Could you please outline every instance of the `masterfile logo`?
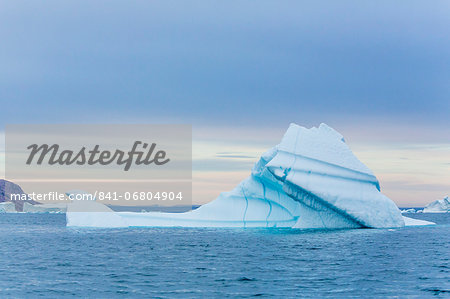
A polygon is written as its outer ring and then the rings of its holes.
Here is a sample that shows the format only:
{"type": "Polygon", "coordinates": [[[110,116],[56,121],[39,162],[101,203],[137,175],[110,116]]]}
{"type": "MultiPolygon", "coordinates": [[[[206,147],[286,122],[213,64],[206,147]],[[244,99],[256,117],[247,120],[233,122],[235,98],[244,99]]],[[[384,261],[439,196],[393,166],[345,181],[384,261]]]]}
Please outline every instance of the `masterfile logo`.
{"type": "Polygon", "coordinates": [[[97,164],[104,165],[108,165],[115,162],[119,165],[124,165],[124,171],[128,171],[133,163],[133,162],[137,165],[149,165],[153,163],[156,165],[163,165],[169,162],[169,158],[166,159],[166,152],[163,150],[154,151],[157,145],[156,143],[149,144],[141,141],[135,141],[130,151],[126,152],[120,150],[116,150],[112,152],[107,150],[100,151],[100,145],[95,145],[93,149],[87,151],[86,147],[82,147],[77,153],[72,150],[64,150],[60,151],[60,146],[57,144],[50,145],[46,144],[39,145],[34,143],[26,148],[30,150],[30,154],[26,162],[27,165],[31,165],[36,155],[39,154],[36,160],[36,164],[41,166],[47,156],[48,158],[47,163],[50,165],[73,165],[71,164],[82,165],[87,164],[92,165],[97,164]],[[137,150],[140,145],[146,152],[137,150]],[[135,156],[137,160],[133,160],[135,156]]]}
{"type": "MultiPolygon", "coordinates": [[[[56,125],[44,124],[8,125],[6,129],[6,144],[5,175],[7,179],[21,185],[25,192],[31,194],[63,194],[70,190],[80,190],[95,195],[96,199],[114,201],[114,204],[130,204],[130,201],[140,201],[139,205],[166,205],[177,200],[176,204],[191,205],[192,165],[192,129],[190,125],[156,125],[116,124],[112,125],[60,124],[56,125]]],[[[47,200],[53,196],[41,196],[47,200]]]]}

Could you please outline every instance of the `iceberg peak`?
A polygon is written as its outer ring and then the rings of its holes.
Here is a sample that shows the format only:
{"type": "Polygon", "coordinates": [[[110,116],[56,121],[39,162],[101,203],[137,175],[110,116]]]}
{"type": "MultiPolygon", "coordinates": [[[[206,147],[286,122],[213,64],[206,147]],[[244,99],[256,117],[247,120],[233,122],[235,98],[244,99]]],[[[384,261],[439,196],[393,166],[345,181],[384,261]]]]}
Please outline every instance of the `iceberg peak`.
{"type": "Polygon", "coordinates": [[[292,123],[283,137],[281,142],[278,146],[279,150],[291,153],[297,155],[331,164],[345,168],[368,174],[373,176],[371,170],[356,158],[344,140],[343,136],[332,128],[323,123],[318,127],[313,127],[309,129],[292,123]]]}

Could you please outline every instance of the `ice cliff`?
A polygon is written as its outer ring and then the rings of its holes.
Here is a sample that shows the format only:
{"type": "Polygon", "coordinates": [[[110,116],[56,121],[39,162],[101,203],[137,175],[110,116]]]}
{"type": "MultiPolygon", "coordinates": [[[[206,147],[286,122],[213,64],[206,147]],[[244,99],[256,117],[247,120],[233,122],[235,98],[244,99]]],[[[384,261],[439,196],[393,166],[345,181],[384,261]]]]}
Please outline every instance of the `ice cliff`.
{"type": "Polygon", "coordinates": [[[282,227],[305,228],[380,228],[403,227],[405,223],[397,206],[388,198],[380,193],[379,182],[371,171],[355,157],[344,140],[343,136],[325,124],[309,129],[291,123],[280,144],[266,152],[254,166],[250,176],[242,182],[232,191],[223,193],[215,200],[195,210],[184,213],[148,213],[114,212],[97,202],[84,203],[80,202],[69,204],[67,215],[67,226],[115,227],[120,226],[167,226],[202,227],[282,227]],[[93,209],[90,213],[79,205],[91,205],[93,209]]]}
{"type": "Polygon", "coordinates": [[[440,200],[437,200],[429,204],[423,209],[423,213],[443,213],[450,212],[450,201],[449,197],[446,197],[440,200]]]}

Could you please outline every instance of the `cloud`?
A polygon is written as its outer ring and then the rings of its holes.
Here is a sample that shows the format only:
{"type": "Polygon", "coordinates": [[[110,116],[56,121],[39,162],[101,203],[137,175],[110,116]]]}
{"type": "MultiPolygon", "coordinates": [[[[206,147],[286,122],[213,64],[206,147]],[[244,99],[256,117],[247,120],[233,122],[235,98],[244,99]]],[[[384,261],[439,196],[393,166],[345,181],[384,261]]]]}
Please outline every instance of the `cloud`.
{"type": "Polygon", "coordinates": [[[5,151],[5,133],[1,131],[0,132],[0,153],[5,151]]]}
{"type": "Polygon", "coordinates": [[[193,165],[193,171],[220,171],[224,172],[233,171],[246,171],[250,172],[251,169],[255,161],[243,161],[240,159],[224,159],[219,158],[215,159],[197,159],[193,160],[192,167],[193,165]]]}
{"type": "Polygon", "coordinates": [[[216,157],[221,158],[228,158],[235,159],[233,158],[240,159],[254,159],[257,157],[253,156],[246,155],[234,154],[216,154],[216,157]]]}
{"type": "Polygon", "coordinates": [[[257,6],[231,2],[175,6],[162,1],[126,3],[111,0],[106,10],[76,2],[62,2],[51,6],[31,3],[26,7],[11,0],[0,12],[0,34],[2,38],[0,81],[2,116],[0,126],[13,122],[119,122],[130,120],[190,122],[201,126],[219,125],[285,127],[291,122],[312,125],[324,121],[332,125],[345,124],[356,127],[374,121],[408,124],[415,128],[427,124],[437,129],[450,125],[448,114],[450,106],[448,99],[450,71],[446,64],[450,58],[450,40],[446,30],[450,25],[446,12],[450,6],[444,1],[432,3],[413,2],[407,7],[387,1],[374,5],[352,1],[344,3],[327,2],[325,11],[323,3],[288,1],[282,4],[264,0],[257,6]]]}

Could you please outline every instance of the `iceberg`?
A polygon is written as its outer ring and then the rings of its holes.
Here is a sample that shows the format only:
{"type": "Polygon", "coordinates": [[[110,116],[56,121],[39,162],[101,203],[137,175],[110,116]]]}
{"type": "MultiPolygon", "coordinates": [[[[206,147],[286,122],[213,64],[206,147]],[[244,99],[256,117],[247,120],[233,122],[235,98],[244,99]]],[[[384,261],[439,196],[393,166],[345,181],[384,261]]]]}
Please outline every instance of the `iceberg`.
{"type": "Polygon", "coordinates": [[[423,213],[445,213],[450,212],[450,201],[449,197],[446,197],[440,200],[437,200],[429,204],[423,209],[423,213]]]}
{"type": "Polygon", "coordinates": [[[25,202],[23,205],[23,212],[28,213],[65,213],[67,208],[67,204],[63,203],[45,204],[33,205],[29,203],[25,202]]]}
{"type": "Polygon", "coordinates": [[[435,223],[433,222],[417,219],[403,216],[404,222],[405,222],[405,226],[422,226],[435,225],[435,223]]]}
{"type": "Polygon", "coordinates": [[[162,227],[174,226],[191,227],[280,227],[308,229],[313,228],[389,228],[402,227],[406,224],[396,204],[380,192],[379,182],[370,169],[357,159],[345,142],[343,136],[325,124],[308,129],[295,124],[291,124],[279,145],[267,151],[254,166],[250,176],[231,191],[220,194],[217,199],[194,210],[184,213],[170,213],[152,212],[146,213],[116,212],[97,202],[78,202],[69,204],[66,216],[68,226],[104,227],[128,227],[139,226],[162,227]],[[86,204],[93,208],[86,211],[86,204]]]}
{"type": "Polygon", "coordinates": [[[127,227],[129,226],[125,221],[122,216],[118,213],[114,212],[109,208],[105,205],[99,203],[95,201],[76,201],[68,204],[68,209],[66,214],[67,226],[82,227],[102,227],[106,228],[127,227]]]}
{"type": "Polygon", "coordinates": [[[12,202],[1,202],[0,205],[0,213],[16,213],[16,211],[15,204],[12,202]]]}

